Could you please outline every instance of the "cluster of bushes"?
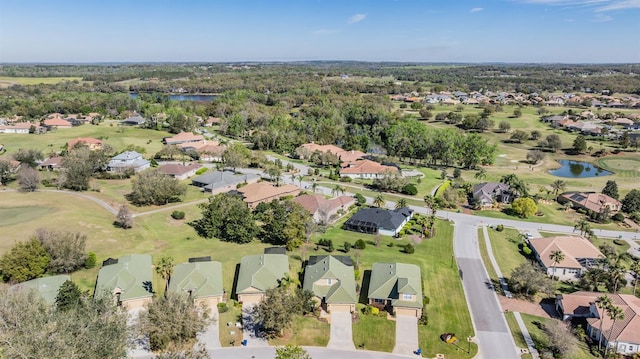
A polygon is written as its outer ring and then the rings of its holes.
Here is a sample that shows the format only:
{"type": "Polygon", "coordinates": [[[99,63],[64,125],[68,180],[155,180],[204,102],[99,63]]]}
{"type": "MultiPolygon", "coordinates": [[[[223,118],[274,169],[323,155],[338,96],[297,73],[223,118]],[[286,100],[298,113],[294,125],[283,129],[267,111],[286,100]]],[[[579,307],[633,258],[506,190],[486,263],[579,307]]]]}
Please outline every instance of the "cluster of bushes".
{"type": "Polygon", "coordinates": [[[335,249],[333,242],[331,239],[322,238],[318,241],[318,245],[323,247],[329,252],[333,252],[335,249]]]}
{"type": "Polygon", "coordinates": [[[369,315],[374,316],[385,317],[386,319],[387,314],[388,313],[384,311],[380,311],[380,309],[376,307],[371,305],[364,306],[361,311],[363,315],[369,315]]]}
{"type": "Polygon", "coordinates": [[[176,220],[181,220],[185,218],[185,212],[181,211],[174,211],[171,213],[171,217],[176,220]]]}

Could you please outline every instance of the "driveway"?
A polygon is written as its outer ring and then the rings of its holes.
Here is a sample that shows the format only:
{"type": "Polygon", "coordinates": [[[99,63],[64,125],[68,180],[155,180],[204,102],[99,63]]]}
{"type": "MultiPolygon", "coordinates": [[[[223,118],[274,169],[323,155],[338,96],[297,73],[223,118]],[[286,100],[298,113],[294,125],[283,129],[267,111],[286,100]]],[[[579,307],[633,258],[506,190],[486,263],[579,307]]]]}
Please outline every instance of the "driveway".
{"type": "Polygon", "coordinates": [[[418,318],[414,316],[404,315],[396,315],[396,342],[393,353],[410,355],[419,348],[418,331],[418,318]]]}
{"type": "Polygon", "coordinates": [[[197,338],[198,342],[204,345],[205,349],[209,350],[211,349],[220,348],[221,346],[219,339],[219,315],[217,306],[212,306],[210,315],[214,320],[211,324],[206,327],[204,331],[197,334],[197,338]]]}
{"type": "Polygon", "coordinates": [[[346,350],[355,350],[355,346],[352,337],[352,324],[351,313],[347,312],[331,312],[330,339],[327,348],[346,350]]]}
{"type": "Polygon", "coordinates": [[[265,338],[260,335],[259,330],[259,324],[255,322],[254,315],[254,309],[257,303],[243,303],[242,308],[243,339],[247,341],[247,346],[268,346],[268,342],[265,338]]]}

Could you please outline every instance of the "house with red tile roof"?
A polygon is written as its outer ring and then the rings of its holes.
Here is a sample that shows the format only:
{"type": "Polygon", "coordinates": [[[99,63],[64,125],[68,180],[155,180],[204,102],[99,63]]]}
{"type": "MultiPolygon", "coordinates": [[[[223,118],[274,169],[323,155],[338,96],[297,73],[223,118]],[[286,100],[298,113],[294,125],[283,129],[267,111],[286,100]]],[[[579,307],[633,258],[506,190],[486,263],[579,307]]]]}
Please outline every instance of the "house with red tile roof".
{"type": "Polygon", "coordinates": [[[202,161],[217,162],[222,162],[222,157],[226,149],[226,145],[220,145],[218,141],[205,140],[194,142],[189,142],[178,144],[178,147],[182,150],[188,153],[193,152],[197,153],[197,156],[191,156],[198,159],[202,161]]]}
{"type": "Polygon", "coordinates": [[[40,169],[47,170],[54,170],[58,169],[62,167],[62,163],[63,157],[59,156],[53,156],[48,158],[39,164],[40,169]]]}
{"type": "Polygon", "coordinates": [[[40,125],[36,123],[26,122],[19,122],[5,125],[0,125],[0,133],[15,134],[29,134],[32,127],[32,125],[34,129],[34,133],[40,133],[45,130],[40,125]]]}
{"type": "Polygon", "coordinates": [[[201,164],[193,163],[188,165],[176,164],[166,164],[159,167],[159,171],[166,175],[170,176],[179,180],[184,180],[194,175],[195,175],[196,171],[202,167],[201,164]]]}
{"type": "Polygon", "coordinates": [[[176,145],[186,143],[202,141],[205,139],[202,135],[196,135],[190,132],[182,132],[172,137],[167,137],[163,138],[163,143],[170,145],[176,145]]]}
{"type": "Polygon", "coordinates": [[[619,201],[605,194],[592,192],[565,192],[558,196],[558,202],[561,204],[570,203],[574,209],[583,209],[588,211],[592,211],[596,213],[603,213],[606,209],[612,215],[618,212],[622,207],[622,203],[619,201]]]}
{"type": "Polygon", "coordinates": [[[58,117],[52,117],[54,118],[46,119],[44,120],[44,124],[47,128],[51,129],[56,128],[69,128],[73,127],[71,122],[58,117]]]}
{"type": "Polygon", "coordinates": [[[309,159],[313,153],[317,151],[321,153],[328,152],[338,157],[341,162],[350,162],[358,160],[363,158],[367,155],[363,152],[355,150],[345,150],[337,146],[333,145],[320,145],[313,143],[310,143],[299,146],[296,150],[296,154],[302,159],[309,159]]]}
{"type": "Polygon", "coordinates": [[[583,237],[579,236],[555,236],[557,237],[535,238],[528,239],[528,243],[533,252],[535,257],[545,270],[548,275],[552,275],[557,277],[561,280],[576,280],[590,267],[598,264],[600,259],[605,257],[590,241],[583,237]],[[551,254],[558,251],[564,254],[564,259],[557,263],[551,258],[551,254]]]}
{"type": "Polygon", "coordinates": [[[636,353],[640,353],[640,298],[629,294],[616,294],[580,291],[575,293],[558,295],[556,299],[556,308],[565,321],[575,318],[587,318],[587,333],[591,338],[605,346],[609,346],[610,350],[616,353],[630,357],[636,353]],[[615,307],[622,309],[624,318],[614,321],[596,305],[596,300],[603,296],[608,296],[615,307]]]}
{"type": "Polygon", "coordinates": [[[85,138],[76,138],[69,141],[68,140],[67,147],[69,149],[73,149],[76,144],[81,143],[87,146],[91,150],[98,150],[102,149],[103,144],[101,140],[93,138],[87,138],[89,137],[85,138]]]}
{"type": "Polygon", "coordinates": [[[377,162],[365,159],[366,160],[360,160],[347,163],[340,171],[340,175],[345,177],[365,179],[371,179],[382,178],[387,173],[399,172],[398,168],[393,166],[383,165],[377,162]]]}
{"type": "Polygon", "coordinates": [[[295,196],[299,194],[300,190],[297,186],[291,184],[287,184],[279,186],[275,186],[268,182],[259,182],[255,183],[251,183],[237,189],[237,190],[242,196],[245,203],[253,210],[259,203],[265,202],[269,202],[273,200],[288,196],[295,196]]]}
{"type": "Polygon", "coordinates": [[[325,196],[318,194],[307,194],[294,197],[291,201],[299,204],[309,212],[313,217],[314,222],[323,225],[328,224],[340,218],[340,212],[347,213],[349,207],[356,203],[355,198],[350,196],[342,196],[330,199],[325,198],[325,196]]]}

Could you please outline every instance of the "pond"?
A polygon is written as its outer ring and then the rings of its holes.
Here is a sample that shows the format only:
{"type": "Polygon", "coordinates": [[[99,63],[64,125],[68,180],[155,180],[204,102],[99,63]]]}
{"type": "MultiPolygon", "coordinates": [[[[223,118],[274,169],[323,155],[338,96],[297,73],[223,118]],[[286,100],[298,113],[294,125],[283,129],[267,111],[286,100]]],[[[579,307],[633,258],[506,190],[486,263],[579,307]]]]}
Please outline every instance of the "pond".
{"type": "MultiPolygon", "coordinates": [[[[188,94],[170,94],[168,99],[175,101],[185,101],[204,102],[208,102],[216,98],[216,95],[188,94]]],[[[138,93],[130,93],[131,98],[138,98],[138,93]]]]}
{"type": "Polygon", "coordinates": [[[551,174],[558,177],[573,178],[585,178],[603,176],[614,174],[611,172],[598,167],[591,163],[587,162],[568,160],[558,160],[561,166],[560,168],[547,171],[551,174]]]}

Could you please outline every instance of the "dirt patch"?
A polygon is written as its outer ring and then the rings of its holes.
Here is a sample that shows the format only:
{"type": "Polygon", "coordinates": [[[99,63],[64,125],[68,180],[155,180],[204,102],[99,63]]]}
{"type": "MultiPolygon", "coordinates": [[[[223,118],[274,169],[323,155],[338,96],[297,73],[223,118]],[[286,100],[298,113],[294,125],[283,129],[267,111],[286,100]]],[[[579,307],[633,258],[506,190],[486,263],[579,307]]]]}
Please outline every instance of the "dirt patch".
{"type": "Polygon", "coordinates": [[[546,303],[541,303],[531,302],[526,300],[513,298],[507,298],[503,296],[499,296],[499,301],[503,311],[519,312],[547,318],[552,318],[556,316],[555,309],[552,304],[546,303]]]}

